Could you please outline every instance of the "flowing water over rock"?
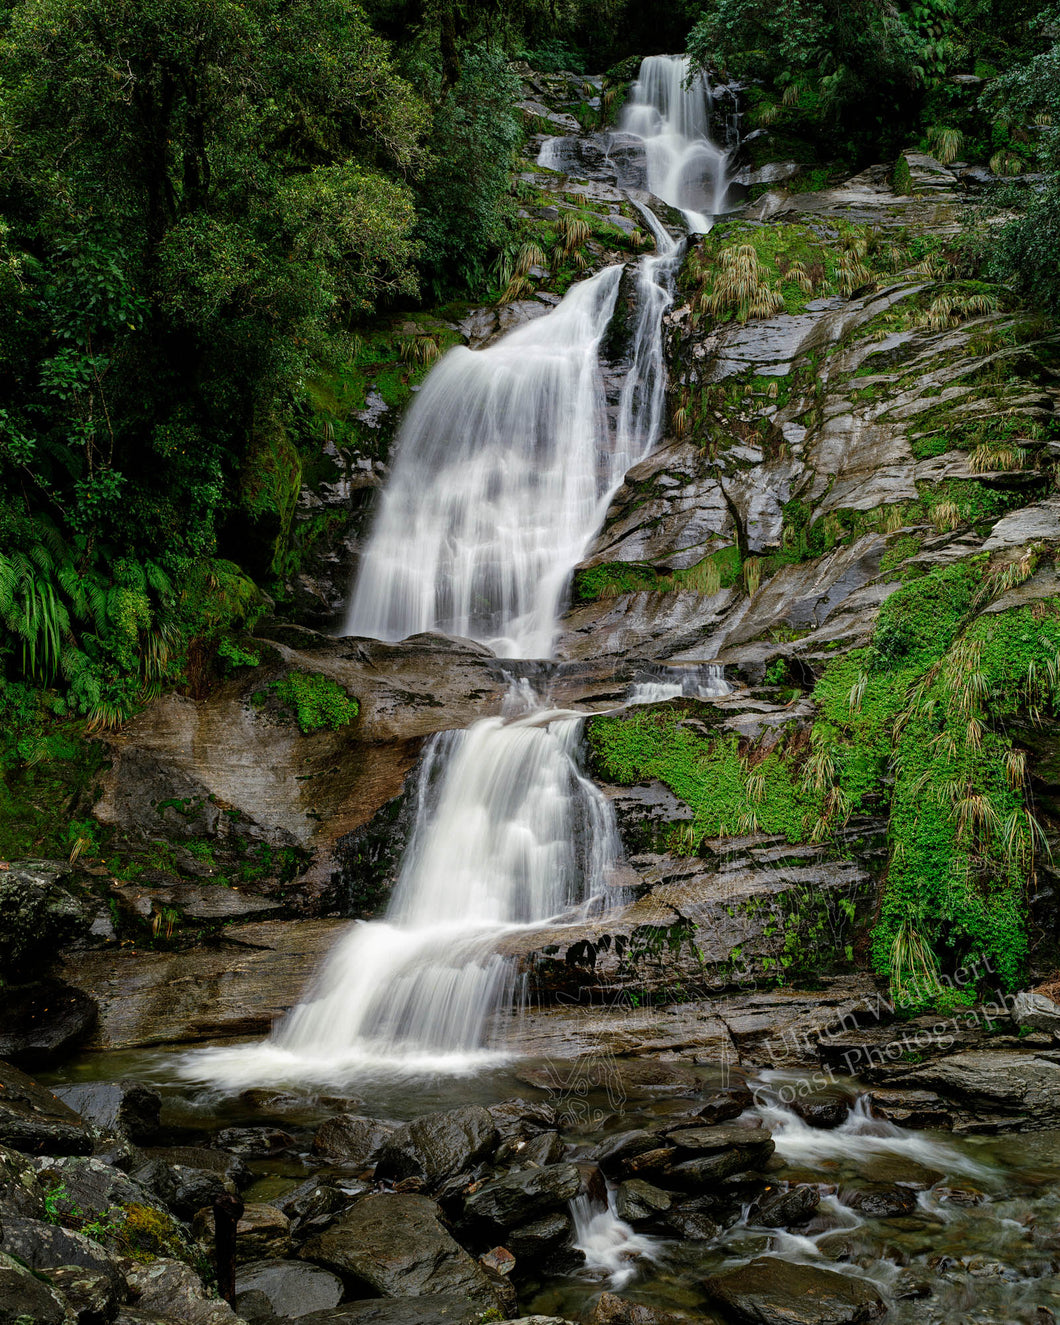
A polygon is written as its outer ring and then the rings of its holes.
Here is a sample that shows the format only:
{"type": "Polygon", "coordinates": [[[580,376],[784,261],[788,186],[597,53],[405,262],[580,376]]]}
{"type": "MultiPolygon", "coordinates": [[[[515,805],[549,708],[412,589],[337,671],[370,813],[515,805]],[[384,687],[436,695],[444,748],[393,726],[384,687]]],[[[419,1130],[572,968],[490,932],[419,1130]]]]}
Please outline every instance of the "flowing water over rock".
{"type": "Polygon", "coordinates": [[[651,56],[644,60],[621,119],[620,130],[643,139],[645,145],[648,189],[658,197],[683,211],[692,233],[709,231],[714,216],[726,210],[729,152],[712,141],[710,131],[711,92],[704,73],[692,70],[687,57],[651,56]]]}

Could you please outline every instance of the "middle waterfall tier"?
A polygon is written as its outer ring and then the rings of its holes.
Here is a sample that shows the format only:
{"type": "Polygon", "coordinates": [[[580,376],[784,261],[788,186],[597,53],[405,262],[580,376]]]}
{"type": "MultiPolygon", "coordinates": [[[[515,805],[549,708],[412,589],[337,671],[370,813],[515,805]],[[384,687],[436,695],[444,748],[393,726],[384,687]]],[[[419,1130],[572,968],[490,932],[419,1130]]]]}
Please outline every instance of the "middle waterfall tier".
{"type": "Polygon", "coordinates": [[[609,427],[598,350],[615,308],[622,268],[616,265],[575,286],[552,313],[527,323],[484,350],[453,349],[429,375],[400,430],[393,470],[360,569],[344,633],[396,640],[432,628],[479,640],[503,656],[547,657],[566,580],[598,522],[597,507],[638,457],[609,427]]]}
{"type": "Polygon", "coordinates": [[[512,719],[493,717],[431,739],[418,778],[414,827],[385,921],[357,924],[329,955],[316,984],[263,1044],[196,1054],[187,1064],[188,1076],[205,1076],[233,1085],[283,1078],[335,1079],[354,1071],[404,1067],[413,1070],[457,1070],[478,1060],[489,1045],[491,1017],[513,1006],[517,971],[512,960],[495,952],[498,939],[523,927],[578,921],[604,903],[620,848],[611,806],[579,767],[582,718],[564,713],[537,710],[512,719]]]}

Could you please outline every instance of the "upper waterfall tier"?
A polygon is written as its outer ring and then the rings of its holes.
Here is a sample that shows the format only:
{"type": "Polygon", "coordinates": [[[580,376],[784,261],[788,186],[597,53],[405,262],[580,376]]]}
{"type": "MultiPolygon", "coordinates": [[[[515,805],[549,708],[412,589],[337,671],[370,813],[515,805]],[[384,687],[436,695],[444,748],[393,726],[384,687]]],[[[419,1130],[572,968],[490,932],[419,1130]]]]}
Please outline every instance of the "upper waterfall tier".
{"type": "Polygon", "coordinates": [[[703,73],[692,69],[687,56],[651,56],[644,59],[621,118],[620,129],[644,140],[648,183],[649,191],[683,212],[692,233],[709,231],[714,216],[726,209],[728,150],[712,141],[710,129],[711,91],[703,73]]]}

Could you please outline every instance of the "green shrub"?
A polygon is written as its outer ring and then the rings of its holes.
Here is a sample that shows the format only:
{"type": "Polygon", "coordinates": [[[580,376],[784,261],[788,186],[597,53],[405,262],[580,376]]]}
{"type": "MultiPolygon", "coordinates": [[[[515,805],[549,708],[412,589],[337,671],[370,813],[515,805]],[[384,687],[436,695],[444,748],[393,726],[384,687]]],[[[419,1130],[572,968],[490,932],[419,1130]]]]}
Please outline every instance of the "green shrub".
{"type": "Polygon", "coordinates": [[[348,725],[359,713],[359,703],[333,680],[319,673],[312,674],[294,672],[271,684],[282,706],[291,711],[304,735],[326,728],[335,729],[348,725]]]}

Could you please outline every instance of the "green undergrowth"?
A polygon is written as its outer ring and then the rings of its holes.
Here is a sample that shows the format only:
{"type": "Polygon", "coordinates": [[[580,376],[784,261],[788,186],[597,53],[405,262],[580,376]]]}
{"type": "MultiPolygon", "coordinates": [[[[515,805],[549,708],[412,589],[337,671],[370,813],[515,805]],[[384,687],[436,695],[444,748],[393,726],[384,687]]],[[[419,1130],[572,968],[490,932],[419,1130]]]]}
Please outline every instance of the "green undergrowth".
{"type": "Polygon", "coordinates": [[[272,682],[270,687],[283,707],[294,717],[304,735],[328,728],[334,730],[350,724],[359,712],[359,703],[336,682],[322,674],[293,672],[282,679],[272,682]]]}
{"type": "Polygon", "coordinates": [[[1043,831],[1034,815],[1025,754],[1007,733],[1015,718],[1055,713],[1060,679],[1060,598],[1000,613],[980,614],[986,603],[1034,572],[1044,553],[1032,545],[1016,560],[992,566],[983,555],[910,579],[883,603],[870,646],[846,654],[827,667],[812,691],[818,714],[809,730],[793,727],[768,754],[725,733],[705,734],[704,723],[717,719],[710,707],[686,701],[622,716],[592,718],[589,727],[591,753],[602,776],[622,784],[658,778],[694,810],[694,823],[673,829],[671,848],[695,853],[704,839],[759,831],[782,836],[792,843],[827,840],[855,814],[888,815],[889,857],[878,920],[871,936],[873,966],[901,992],[906,1007],[941,1006],[946,998],[937,973],[977,962],[989,987],[1016,988],[1023,975],[1027,949],[1027,896],[1046,848],[1043,831]],[[926,962],[910,964],[909,951],[928,955],[926,962]]]}

